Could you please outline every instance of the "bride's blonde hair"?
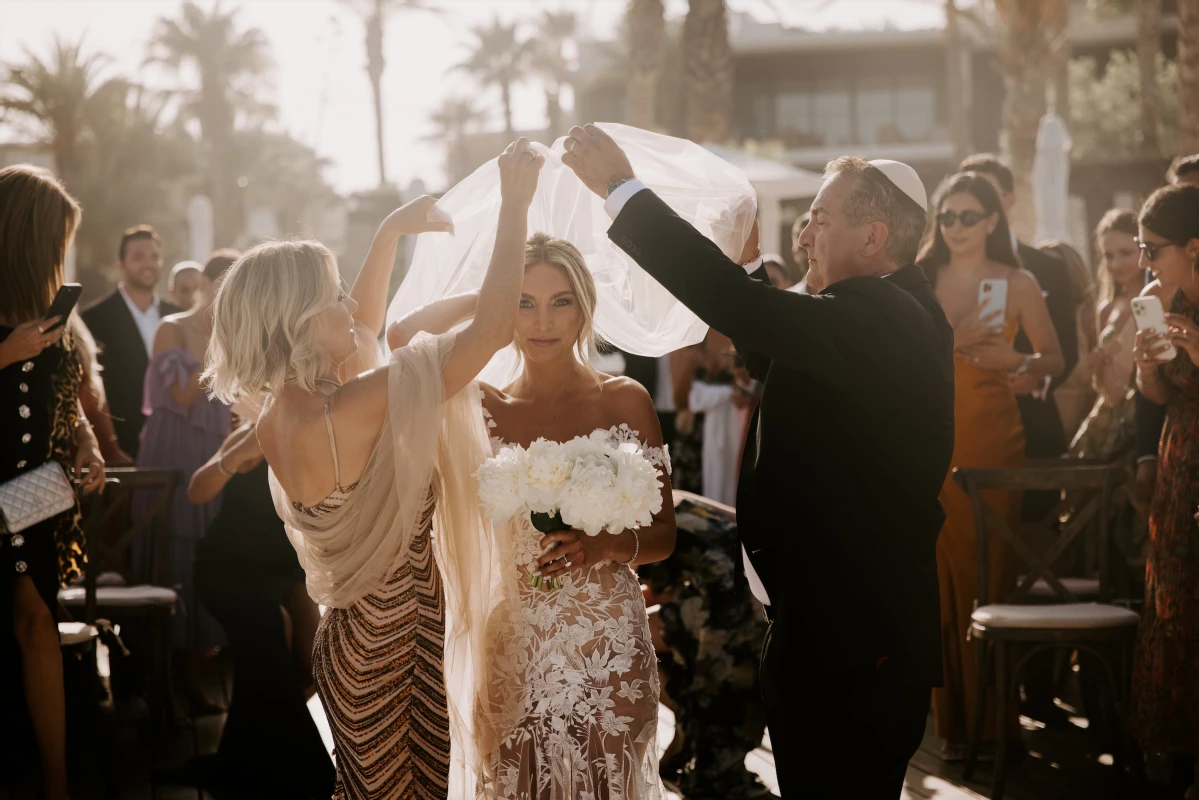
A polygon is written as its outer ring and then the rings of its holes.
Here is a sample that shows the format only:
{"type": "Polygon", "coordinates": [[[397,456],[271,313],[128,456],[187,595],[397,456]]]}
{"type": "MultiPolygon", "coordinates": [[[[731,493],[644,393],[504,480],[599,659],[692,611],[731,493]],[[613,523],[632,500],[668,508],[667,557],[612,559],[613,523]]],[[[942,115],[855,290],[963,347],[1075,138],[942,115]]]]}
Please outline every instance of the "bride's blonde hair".
{"type": "Polygon", "coordinates": [[[214,397],[230,404],[243,397],[277,392],[292,381],[308,392],[315,391],[317,379],[332,366],[329,357],[315,343],[315,316],[341,300],[341,283],[334,255],[322,244],[313,240],[262,243],[243,254],[227,271],[218,288],[213,306],[213,330],[207,353],[207,364],[202,380],[210,383],[214,397]]]}
{"type": "Polygon", "coordinates": [[[599,340],[594,331],[594,317],[597,301],[597,290],[592,276],[580,251],[569,241],[553,237],[545,233],[535,233],[526,243],[524,264],[526,269],[538,264],[548,264],[561,268],[566,275],[572,290],[579,302],[582,318],[575,346],[576,354],[583,365],[599,383],[601,379],[599,374],[590,363],[589,355],[596,350],[599,340]]]}

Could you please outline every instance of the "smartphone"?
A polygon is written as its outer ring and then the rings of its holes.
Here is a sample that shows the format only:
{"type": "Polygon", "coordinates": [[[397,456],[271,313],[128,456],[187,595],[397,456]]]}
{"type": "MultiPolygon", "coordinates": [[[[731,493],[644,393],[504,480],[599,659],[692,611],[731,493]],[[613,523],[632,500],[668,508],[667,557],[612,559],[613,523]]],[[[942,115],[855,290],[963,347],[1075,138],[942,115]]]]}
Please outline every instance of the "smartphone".
{"type": "Polygon", "coordinates": [[[997,311],[1000,312],[995,321],[991,323],[991,328],[1003,328],[1005,319],[1008,284],[1007,279],[985,279],[980,282],[979,291],[979,301],[981,308],[979,317],[984,319],[997,311]]]}
{"type": "Polygon", "coordinates": [[[61,318],[51,327],[45,332],[56,330],[64,325],[80,299],[82,292],[82,285],[77,283],[64,283],[57,292],[44,318],[48,319],[57,316],[61,318]]]}
{"type": "MultiPolygon", "coordinates": [[[[1144,331],[1149,330],[1164,336],[1168,334],[1168,327],[1163,306],[1160,298],[1150,295],[1132,298],[1131,307],[1138,331],[1144,331]]],[[[1168,348],[1160,352],[1160,358],[1167,360],[1173,360],[1177,354],[1176,348],[1167,342],[1168,348]]]]}

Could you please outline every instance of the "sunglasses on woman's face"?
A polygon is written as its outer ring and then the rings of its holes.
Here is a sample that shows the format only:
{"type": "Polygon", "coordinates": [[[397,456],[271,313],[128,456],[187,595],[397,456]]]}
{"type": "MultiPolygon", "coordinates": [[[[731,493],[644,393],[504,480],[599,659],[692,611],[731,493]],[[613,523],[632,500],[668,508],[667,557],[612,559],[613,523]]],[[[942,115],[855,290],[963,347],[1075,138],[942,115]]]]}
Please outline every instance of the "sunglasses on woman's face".
{"type": "Polygon", "coordinates": [[[1152,243],[1143,241],[1138,238],[1134,240],[1140,251],[1144,253],[1147,258],[1150,262],[1154,262],[1161,251],[1166,248],[1180,246],[1172,242],[1160,243],[1152,243]]]}
{"type": "Polygon", "coordinates": [[[953,211],[948,211],[940,212],[937,216],[937,221],[941,227],[948,228],[952,227],[956,222],[960,221],[964,227],[971,228],[977,225],[990,215],[972,210],[967,210],[959,214],[953,211]]]}

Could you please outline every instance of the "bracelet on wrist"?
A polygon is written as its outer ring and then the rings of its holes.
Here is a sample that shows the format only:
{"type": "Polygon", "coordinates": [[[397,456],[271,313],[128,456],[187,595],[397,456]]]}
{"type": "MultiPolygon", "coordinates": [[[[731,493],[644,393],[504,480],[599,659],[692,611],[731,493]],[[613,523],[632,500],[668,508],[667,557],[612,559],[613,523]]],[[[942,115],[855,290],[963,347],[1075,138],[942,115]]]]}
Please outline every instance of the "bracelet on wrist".
{"type": "Polygon", "coordinates": [[[218,471],[223,475],[230,478],[234,476],[234,472],[227,469],[224,464],[224,457],[218,457],[217,465],[218,471]]]}
{"type": "Polygon", "coordinates": [[[634,536],[634,549],[633,553],[628,560],[619,562],[618,563],[627,566],[632,566],[639,554],[639,536],[636,530],[630,530],[629,532],[634,536]]]}

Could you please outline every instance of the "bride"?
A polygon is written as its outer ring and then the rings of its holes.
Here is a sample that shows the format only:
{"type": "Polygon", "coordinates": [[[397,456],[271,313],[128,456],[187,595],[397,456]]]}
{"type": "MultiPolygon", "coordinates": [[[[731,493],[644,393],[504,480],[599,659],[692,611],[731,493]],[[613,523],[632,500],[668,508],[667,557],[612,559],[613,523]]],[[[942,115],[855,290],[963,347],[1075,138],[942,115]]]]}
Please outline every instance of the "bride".
{"type": "Polygon", "coordinates": [[[501,584],[486,626],[486,658],[475,723],[482,770],[476,777],[479,797],[552,800],[616,798],[657,800],[663,796],[658,777],[656,738],[659,684],[645,605],[633,566],[665,559],[674,550],[675,528],[667,452],[649,393],[630,379],[598,374],[584,356],[594,343],[595,284],[580,252],[569,242],[538,233],[528,241],[514,342],[524,364],[518,377],[502,390],[482,383],[483,409],[495,448],[504,443],[527,445],[539,438],[561,441],[602,431],[623,442],[638,442],[661,473],[663,504],[651,527],[589,536],[577,530],[541,535],[522,514],[495,532],[501,584]],[[559,588],[545,588],[551,578],[559,588]]]}

